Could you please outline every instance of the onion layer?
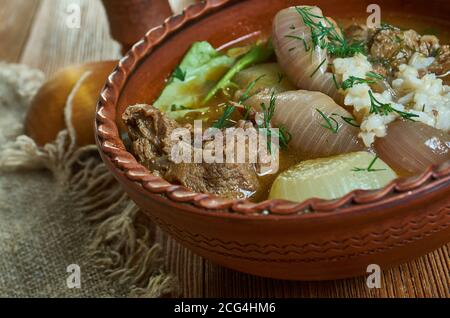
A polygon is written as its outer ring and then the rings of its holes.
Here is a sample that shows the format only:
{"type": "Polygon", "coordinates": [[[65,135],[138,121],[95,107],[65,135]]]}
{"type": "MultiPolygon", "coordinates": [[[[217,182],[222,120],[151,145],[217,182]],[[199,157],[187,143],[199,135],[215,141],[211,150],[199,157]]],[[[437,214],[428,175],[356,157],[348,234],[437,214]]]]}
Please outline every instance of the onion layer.
{"type": "MultiPolygon", "coordinates": [[[[343,118],[352,118],[352,115],[333,101],[329,96],[319,92],[305,91],[300,90],[280,93],[276,95],[276,103],[274,115],[272,119],[272,124],[276,127],[284,127],[291,134],[292,138],[289,147],[302,154],[302,156],[310,159],[324,157],[362,150],[365,148],[361,141],[358,137],[359,129],[346,122],[343,118]],[[327,124],[325,119],[320,112],[331,120],[332,127],[334,128],[338,125],[337,133],[323,126],[327,124]]],[[[261,111],[261,103],[269,105],[271,94],[264,90],[248,100],[247,104],[252,107],[257,111],[261,111]]]]}
{"type": "MultiPolygon", "coordinates": [[[[327,72],[328,62],[327,50],[318,46],[314,47],[311,38],[311,30],[309,26],[305,25],[302,18],[295,7],[291,7],[280,11],[276,16],[273,23],[273,43],[279,64],[282,69],[292,83],[301,89],[319,91],[324,93],[333,98],[339,105],[343,99],[335,84],[332,73],[327,72]]],[[[313,16],[323,16],[321,9],[317,7],[309,7],[313,22],[324,22],[324,20],[313,16]]],[[[300,8],[305,8],[305,6],[301,6],[300,8]]],[[[334,22],[328,18],[329,21],[334,22]]]]}
{"type": "Polygon", "coordinates": [[[241,92],[246,91],[249,86],[254,82],[253,88],[247,94],[252,95],[266,88],[269,88],[277,93],[296,89],[296,87],[291,84],[277,63],[266,63],[264,64],[259,64],[251,67],[240,72],[233,78],[233,82],[243,89],[241,92]]]}
{"type": "Polygon", "coordinates": [[[440,164],[450,159],[450,138],[448,133],[442,131],[418,122],[399,120],[389,125],[388,129],[387,136],[383,138],[377,138],[375,142],[375,148],[379,156],[392,167],[398,171],[409,174],[417,174],[422,172],[431,165],[440,164]]]}
{"type": "Polygon", "coordinates": [[[395,173],[390,167],[380,160],[376,160],[374,156],[367,152],[356,152],[322,159],[318,159],[305,161],[286,171],[279,175],[272,186],[270,194],[270,199],[283,199],[300,202],[313,197],[325,199],[334,199],[339,198],[354,190],[361,189],[369,190],[382,188],[397,177],[395,173]]]}

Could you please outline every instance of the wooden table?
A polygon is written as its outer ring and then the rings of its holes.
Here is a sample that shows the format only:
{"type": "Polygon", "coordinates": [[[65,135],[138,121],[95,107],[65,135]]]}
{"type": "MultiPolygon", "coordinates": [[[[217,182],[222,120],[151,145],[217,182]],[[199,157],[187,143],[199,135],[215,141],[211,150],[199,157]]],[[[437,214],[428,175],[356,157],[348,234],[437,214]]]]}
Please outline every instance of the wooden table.
{"type": "MultiPolygon", "coordinates": [[[[165,249],[167,269],[178,277],[181,287],[182,296],[189,297],[450,297],[450,244],[432,253],[412,262],[383,272],[382,289],[367,289],[364,277],[345,280],[324,282],[298,282],[280,281],[251,276],[223,268],[197,256],[179,245],[162,233],[158,233],[158,239],[165,249]]],[[[117,58],[120,56],[120,48],[110,37],[104,12],[99,0],[0,0],[0,61],[19,62],[42,70],[49,75],[64,66],[83,62],[117,58]],[[80,29],[71,29],[66,26],[67,10],[70,3],[78,3],[81,8],[82,19],[80,29]]]]}

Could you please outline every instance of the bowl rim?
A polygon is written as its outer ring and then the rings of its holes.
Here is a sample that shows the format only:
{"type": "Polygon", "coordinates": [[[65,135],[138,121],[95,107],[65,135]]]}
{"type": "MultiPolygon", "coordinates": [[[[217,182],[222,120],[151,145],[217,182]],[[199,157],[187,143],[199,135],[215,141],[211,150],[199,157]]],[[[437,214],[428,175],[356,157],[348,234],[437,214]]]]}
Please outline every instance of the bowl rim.
{"type": "Polygon", "coordinates": [[[141,186],[146,191],[151,194],[157,194],[174,203],[189,205],[207,213],[218,212],[222,214],[263,215],[270,217],[290,216],[319,217],[324,214],[329,215],[336,211],[340,214],[357,212],[363,209],[373,209],[382,208],[385,204],[416,199],[443,187],[450,190],[450,161],[437,165],[428,167],[422,174],[407,178],[397,178],[381,189],[375,190],[355,190],[341,198],[333,200],[328,200],[313,198],[300,203],[284,200],[268,200],[257,203],[244,199],[235,200],[223,198],[210,194],[198,193],[179,185],[174,185],[160,177],[156,176],[138,162],[132,154],[127,151],[119,134],[119,130],[116,123],[116,107],[120,94],[129,76],[143,58],[148,56],[154,48],[164,41],[168,36],[181,29],[186,25],[204,17],[218,9],[237,2],[236,0],[208,0],[191,5],[185,9],[180,15],[169,17],[163,24],[148,31],[145,36],[132,47],[119,62],[115,69],[109,76],[100,94],[95,116],[95,136],[97,145],[103,159],[108,159],[114,168],[120,171],[130,181],[141,186]],[[317,213],[307,213],[313,211],[317,213]]]}

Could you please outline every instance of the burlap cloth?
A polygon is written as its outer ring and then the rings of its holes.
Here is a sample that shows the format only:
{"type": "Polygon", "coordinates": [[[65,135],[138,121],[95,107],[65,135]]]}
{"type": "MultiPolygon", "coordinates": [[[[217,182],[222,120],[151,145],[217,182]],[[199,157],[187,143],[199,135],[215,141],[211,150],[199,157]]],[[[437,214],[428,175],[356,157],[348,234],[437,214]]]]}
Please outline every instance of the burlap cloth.
{"type": "Polygon", "coordinates": [[[77,147],[73,128],[71,124],[71,100],[80,85],[90,74],[86,73],[74,87],[66,105],[66,130],[62,131],[54,142],[43,147],[37,147],[33,140],[23,135],[23,120],[31,99],[45,79],[40,71],[30,69],[25,66],[0,63],[0,297],[158,297],[176,293],[176,281],[164,272],[160,246],[153,242],[152,228],[136,207],[123,192],[100,160],[94,145],[81,148],[77,147]],[[81,288],[69,288],[66,281],[69,275],[66,268],[72,264],[80,265],[81,272],[81,288]]]}

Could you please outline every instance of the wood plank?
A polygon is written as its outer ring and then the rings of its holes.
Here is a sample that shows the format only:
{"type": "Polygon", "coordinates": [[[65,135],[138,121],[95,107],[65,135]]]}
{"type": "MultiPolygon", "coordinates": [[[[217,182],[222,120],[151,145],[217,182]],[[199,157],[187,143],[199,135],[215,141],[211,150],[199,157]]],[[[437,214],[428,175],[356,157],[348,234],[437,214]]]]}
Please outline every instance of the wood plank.
{"type": "Polygon", "coordinates": [[[186,298],[194,298],[203,297],[204,293],[204,286],[203,282],[204,270],[204,259],[194,254],[190,251],[182,246],[158,228],[157,233],[156,240],[162,247],[164,251],[166,270],[176,277],[179,286],[178,296],[186,298]]]}
{"type": "Polygon", "coordinates": [[[85,62],[96,61],[110,59],[116,59],[120,57],[120,47],[110,36],[105,13],[101,2],[97,0],[93,1],[85,0],[61,0],[57,1],[49,0],[42,0],[29,40],[26,46],[22,57],[21,62],[33,67],[43,70],[46,74],[50,74],[62,67],[85,62]],[[80,28],[69,28],[66,23],[67,19],[69,15],[68,10],[70,4],[77,4],[80,6],[81,18],[80,28]]]}
{"type": "Polygon", "coordinates": [[[24,46],[27,40],[32,23],[40,2],[39,0],[2,0],[0,8],[0,37],[1,41],[0,50],[0,61],[15,62],[19,61],[24,46]]]}
{"type": "Polygon", "coordinates": [[[448,256],[450,245],[447,245],[440,249],[419,259],[383,272],[381,289],[369,289],[366,284],[366,277],[360,277],[336,281],[314,282],[296,282],[275,280],[257,277],[232,271],[213,264],[208,261],[205,262],[205,297],[314,297],[367,297],[371,298],[386,297],[450,297],[449,257],[448,256]]]}

